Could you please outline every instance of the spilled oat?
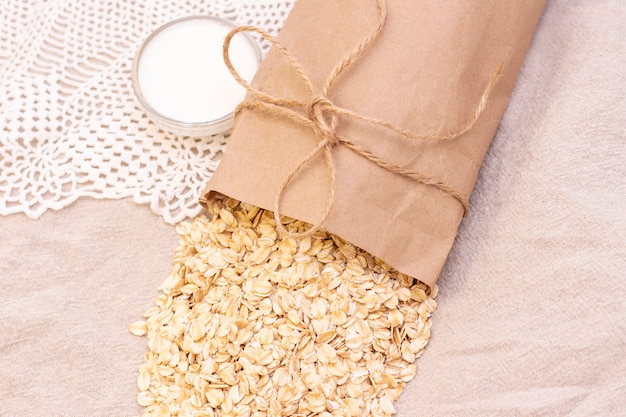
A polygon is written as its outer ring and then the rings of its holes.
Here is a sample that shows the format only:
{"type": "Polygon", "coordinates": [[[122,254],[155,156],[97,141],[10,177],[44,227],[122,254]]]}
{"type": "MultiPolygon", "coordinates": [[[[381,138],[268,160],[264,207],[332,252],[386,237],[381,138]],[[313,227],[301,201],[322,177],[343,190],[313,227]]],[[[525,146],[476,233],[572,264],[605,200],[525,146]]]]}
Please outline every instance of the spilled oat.
{"type": "MultiPolygon", "coordinates": [[[[395,413],[393,403],[416,372],[415,359],[420,356],[429,339],[432,313],[436,307],[434,296],[425,284],[392,269],[385,263],[332,234],[321,232],[304,239],[281,238],[276,231],[272,213],[235,200],[223,198],[212,201],[209,208],[211,219],[203,216],[177,226],[181,237],[172,272],[162,285],[154,307],[144,313],[145,320],[130,325],[132,334],[147,337],[148,349],[138,373],[138,402],[144,409],[144,416],[220,417],[259,416],[319,416],[326,417],[389,416],[395,413]]],[[[303,222],[285,219],[289,231],[298,231],[307,226],[303,222]]]]}

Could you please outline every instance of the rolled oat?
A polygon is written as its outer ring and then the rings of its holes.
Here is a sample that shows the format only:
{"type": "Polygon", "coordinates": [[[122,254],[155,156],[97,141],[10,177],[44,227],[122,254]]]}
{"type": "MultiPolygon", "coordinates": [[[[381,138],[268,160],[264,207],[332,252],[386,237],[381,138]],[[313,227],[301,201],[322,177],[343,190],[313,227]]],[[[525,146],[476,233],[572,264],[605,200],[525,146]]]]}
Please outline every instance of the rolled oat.
{"type": "MultiPolygon", "coordinates": [[[[145,320],[130,325],[130,333],[147,338],[148,350],[139,369],[137,402],[144,408],[144,416],[220,417],[259,416],[323,416],[328,417],[389,416],[395,413],[393,403],[416,372],[415,359],[421,355],[430,335],[430,316],[436,307],[433,291],[419,281],[393,270],[387,264],[334,235],[320,231],[304,239],[282,238],[277,234],[272,213],[232,199],[220,198],[210,202],[210,218],[203,216],[176,226],[181,238],[175,253],[173,270],[161,286],[155,305],[144,314],[145,320]]],[[[288,231],[296,232],[308,226],[300,221],[284,218],[288,231]]]]}

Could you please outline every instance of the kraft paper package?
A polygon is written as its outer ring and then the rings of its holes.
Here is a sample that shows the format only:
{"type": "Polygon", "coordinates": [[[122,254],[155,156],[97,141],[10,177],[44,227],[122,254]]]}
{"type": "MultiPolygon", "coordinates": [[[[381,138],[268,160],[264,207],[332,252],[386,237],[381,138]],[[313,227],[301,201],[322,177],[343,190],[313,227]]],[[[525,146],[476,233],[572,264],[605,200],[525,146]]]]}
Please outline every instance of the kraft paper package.
{"type": "Polygon", "coordinates": [[[216,192],[272,211],[278,206],[280,214],[318,225],[384,260],[394,268],[431,286],[437,281],[457,233],[482,162],[509,99],[526,52],[545,4],[545,0],[484,1],[460,0],[431,1],[419,0],[394,0],[385,5],[381,0],[298,0],[274,45],[261,65],[238,114],[227,149],[200,202],[206,203],[216,192]]]}

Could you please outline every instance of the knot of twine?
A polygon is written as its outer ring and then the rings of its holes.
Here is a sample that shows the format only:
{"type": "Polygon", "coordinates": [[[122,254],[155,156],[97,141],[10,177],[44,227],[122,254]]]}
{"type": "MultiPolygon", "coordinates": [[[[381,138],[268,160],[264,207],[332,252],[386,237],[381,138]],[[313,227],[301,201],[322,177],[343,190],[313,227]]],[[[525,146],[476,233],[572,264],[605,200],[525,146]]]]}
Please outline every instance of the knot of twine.
{"type": "Polygon", "coordinates": [[[425,185],[437,187],[441,192],[454,198],[462,205],[465,216],[469,210],[469,203],[463,196],[441,180],[396,165],[377,156],[369,150],[353,142],[337,132],[339,117],[343,116],[384,128],[406,139],[429,141],[446,141],[460,137],[472,128],[485,108],[489,97],[504,67],[502,63],[496,67],[474,111],[463,126],[450,133],[444,134],[419,134],[403,129],[385,121],[360,115],[350,110],[335,105],[328,97],[328,91],[341,74],[355,62],[379,35],[386,21],[387,11],[385,0],[376,0],[378,19],[373,30],[340,61],[327,78],[320,94],[318,94],[302,66],[288,50],[275,38],[260,28],[249,26],[243,26],[233,29],[225,38],[223,46],[223,56],[225,64],[237,82],[248,91],[248,97],[240,103],[235,112],[235,118],[244,109],[265,112],[275,116],[286,118],[312,129],[319,141],[309,154],[289,173],[282,183],[275,198],[274,215],[278,232],[287,237],[304,237],[309,236],[320,230],[331,210],[335,200],[336,169],[331,149],[339,143],[383,169],[425,185]],[[309,100],[305,102],[273,96],[253,87],[238,74],[230,60],[229,51],[232,38],[239,32],[255,32],[274,46],[282,55],[300,77],[309,92],[309,100]],[[284,192],[295,176],[312,160],[322,151],[324,156],[331,184],[327,204],[320,221],[302,233],[292,233],[286,230],[281,220],[280,209],[284,192]]]}
{"type": "Polygon", "coordinates": [[[322,96],[318,96],[311,99],[311,100],[306,107],[305,113],[309,120],[313,123],[312,127],[318,137],[329,146],[333,146],[339,142],[335,131],[337,123],[337,116],[333,111],[335,107],[333,103],[326,97],[322,96]]]}

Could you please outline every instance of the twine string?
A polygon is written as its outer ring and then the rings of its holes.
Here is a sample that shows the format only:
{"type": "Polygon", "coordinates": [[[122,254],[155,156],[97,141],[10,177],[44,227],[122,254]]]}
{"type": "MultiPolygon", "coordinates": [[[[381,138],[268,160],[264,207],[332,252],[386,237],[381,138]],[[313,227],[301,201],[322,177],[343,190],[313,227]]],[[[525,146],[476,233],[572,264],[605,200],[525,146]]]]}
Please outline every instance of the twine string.
{"type": "Polygon", "coordinates": [[[378,19],[372,31],[359,42],[332,70],[324,83],[321,93],[317,93],[312,82],[301,64],[278,40],[262,29],[251,26],[241,26],[234,29],[225,37],[223,48],[223,60],[236,81],[248,91],[248,97],[236,108],[235,117],[244,109],[263,112],[279,117],[285,118],[312,129],[319,141],[309,154],[292,169],[280,185],[274,204],[274,215],[278,232],[287,237],[307,237],[318,231],[328,217],[335,201],[336,171],[332,150],[337,144],[341,144],[352,151],[383,169],[425,185],[437,187],[441,192],[454,198],[462,205],[465,216],[469,210],[468,200],[443,181],[399,166],[381,158],[368,149],[350,140],[336,131],[340,115],[341,116],[384,128],[404,138],[423,141],[446,141],[458,138],[470,130],[475,124],[482,113],[504,67],[502,63],[496,67],[474,111],[460,128],[450,133],[420,134],[402,128],[385,121],[361,115],[336,105],[328,97],[328,93],[333,85],[348,68],[352,66],[381,33],[386,21],[387,12],[385,0],[376,0],[378,19]],[[241,77],[232,64],[229,54],[230,44],[234,36],[241,32],[255,32],[274,46],[287,61],[300,78],[308,91],[309,99],[305,101],[276,97],[253,87],[241,77]],[[327,166],[330,185],[327,203],[320,221],[301,233],[288,232],[281,221],[281,203],[285,192],[290,183],[305,166],[317,157],[322,151],[327,166]]]}

